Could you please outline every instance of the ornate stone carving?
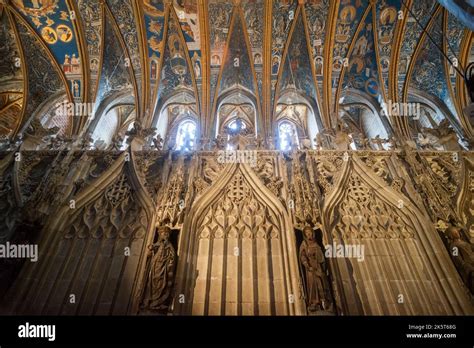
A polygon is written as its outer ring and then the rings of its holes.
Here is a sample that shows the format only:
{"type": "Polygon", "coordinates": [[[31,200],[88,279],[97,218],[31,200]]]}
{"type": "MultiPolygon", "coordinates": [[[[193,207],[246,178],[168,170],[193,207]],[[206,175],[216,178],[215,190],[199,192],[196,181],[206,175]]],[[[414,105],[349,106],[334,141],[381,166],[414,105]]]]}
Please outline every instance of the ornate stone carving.
{"type": "Polygon", "coordinates": [[[387,164],[386,156],[378,156],[372,152],[367,152],[367,155],[364,154],[360,157],[365,164],[372,170],[374,174],[389,184],[391,184],[393,179],[387,164]]]}
{"type": "Polygon", "coordinates": [[[313,183],[306,172],[307,168],[305,158],[298,156],[294,156],[292,160],[292,176],[291,183],[289,187],[290,196],[293,200],[291,209],[294,209],[294,214],[297,226],[304,226],[307,222],[315,223],[320,218],[319,203],[321,199],[318,188],[315,183],[313,183]]]}
{"type": "Polygon", "coordinates": [[[144,211],[140,206],[132,193],[131,187],[125,174],[121,174],[116,178],[114,182],[107,187],[97,199],[90,202],[76,211],[70,210],[74,212],[66,228],[66,232],[63,236],[67,239],[74,238],[112,239],[117,238],[125,239],[136,238],[143,238],[147,227],[148,220],[144,211]]]}
{"type": "Polygon", "coordinates": [[[127,142],[128,140],[129,144],[133,139],[138,138],[145,139],[149,137],[154,135],[156,131],[156,128],[154,128],[144,129],[140,121],[134,121],[134,126],[131,130],[126,132],[125,135],[128,136],[127,142]]]}
{"type": "Polygon", "coordinates": [[[221,169],[220,166],[214,159],[210,158],[204,158],[202,162],[203,164],[203,178],[209,185],[213,183],[214,181],[218,176],[221,169]]]}
{"type": "Polygon", "coordinates": [[[163,189],[161,194],[157,201],[158,201],[156,214],[158,222],[169,221],[173,227],[182,222],[182,215],[185,205],[185,194],[187,190],[184,179],[185,172],[182,164],[178,164],[174,169],[167,184],[163,189]]]}
{"type": "Polygon", "coordinates": [[[272,157],[263,157],[260,155],[257,160],[257,165],[255,171],[262,181],[276,196],[280,196],[280,191],[283,186],[282,180],[275,175],[275,165],[272,157]]]}
{"type": "MultiPolygon", "coordinates": [[[[353,173],[350,177],[348,183],[348,187],[338,211],[340,218],[335,228],[340,234],[343,240],[372,238],[373,239],[401,239],[414,238],[415,231],[411,225],[407,224],[401,216],[397,213],[396,208],[391,206],[377,197],[374,191],[368,187],[360,178],[359,176],[353,173]]],[[[333,234],[334,239],[338,239],[338,234],[333,234]]]]}
{"type": "Polygon", "coordinates": [[[299,261],[304,270],[305,277],[306,299],[307,306],[310,313],[329,309],[331,304],[329,299],[327,298],[328,286],[328,281],[325,272],[325,255],[316,241],[312,227],[307,226],[303,228],[304,239],[299,249],[299,261]]]}
{"type": "Polygon", "coordinates": [[[157,227],[158,241],[148,247],[149,251],[149,263],[146,272],[144,292],[140,307],[143,310],[147,310],[164,312],[168,309],[175,274],[175,269],[177,258],[176,252],[173,246],[169,240],[171,231],[169,227],[165,226],[157,227]]]}
{"type": "Polygon", "coordinates": [[[460,229],[456,227],[450,226],[446,231],[449,239],[449,243],[450,253],[455,265],[459,272],[464,282],[474,296],[474,246],[467,242],[462,239],[460,229]]]}
{"type": "Polygon", "coordinates": [[[318,158],[316,158],[316,167],[318,175],[319,181],[318,179],[319,184],[327,195],[334,187],[337,178],[340,174],[341,169],[343,164],[343,156],[338,156],[334,154],[330,154],[330,155],[318,158]]]}
{"type": "Polygon", "coordinates": [[[429,134],[433,136],[432,144],[439,147],[443,148],[448,151],[456,151],[461,150],[461,146],[459,144],[459,140],[456,133],[450,126],[450,122],[448,119],[444,119],[438,126],[439,127],[435,129],[423,128],[422,131],[425,134],[429,134]]]}
{"type": "Polygon", "coordinates": [[[444,157],[444,154],[438,153],[434,156],[425,157],[416,152],[406,148],[404,158],[408,164],[411,175],[415,183],[415,186],[424,199],[424,201],[431,213],[434,223],[440,219],[448,221],[452,218],[456,218],[456,214],[454,208],[453,197],[456,193],[456,186],[451,184],[451,180],[457,176],[459,172],[457,168],[459,164],[451,162],[444,157]]]}
{"type": "Polygon", "coordinates": [[[225,195],[217,202],[210,207],[205,216],[202,227],[199,234],[200,238],[237,238],[250,239],[261,238],[266,239],[275,238],[279,238],[279,232],[277,219],[257,198],[244,177],[239,171],[232,180],[230,185],[226,188],[225,195]]]}

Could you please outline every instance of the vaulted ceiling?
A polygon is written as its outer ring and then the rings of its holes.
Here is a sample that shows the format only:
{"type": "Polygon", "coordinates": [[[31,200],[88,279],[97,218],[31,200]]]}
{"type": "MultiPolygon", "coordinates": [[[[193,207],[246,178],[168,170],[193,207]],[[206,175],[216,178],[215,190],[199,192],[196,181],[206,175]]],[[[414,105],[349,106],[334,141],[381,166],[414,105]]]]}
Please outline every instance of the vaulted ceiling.
{"type": "MultiPolygon", "coordinates": [[[[228,98],[236,89],[256,106],[258,130],[270,136],[277,115],[289,92],[306,100],[315,113],[319,129],[334,127],[341,107],[355,95],[362,96],[380,107],[381,103],[410,101],[414,95],[424,96],[445,111],[455,129],[467,138],[473,138],[474,133],[471,125],[461,112],[468,102],[463,80],[440,51],[450,58],[461,71],[472,57],[474,34],[434,0],[275,0],[173,0],[12,0],[0,2],[0,134],[15,134],[22,131],[32,117],[41,117],[52,111],[45,106],[64,101],[94,103],[95,116],[113,107],[135,106],[133,116],[145,126],[154,126],[164,106],[184,104],[200,121],[202,135],[210,137],[215,131],[217,110],[224,103],[233,104],[228,98]]],[[[59,117],[53,122],[66,134],[77,134],[97,125],[100,119],[59,117]]],[[[390,124],[399,136],[410,136],[409,124],[406,118],[391,118],[390,124]]]]}

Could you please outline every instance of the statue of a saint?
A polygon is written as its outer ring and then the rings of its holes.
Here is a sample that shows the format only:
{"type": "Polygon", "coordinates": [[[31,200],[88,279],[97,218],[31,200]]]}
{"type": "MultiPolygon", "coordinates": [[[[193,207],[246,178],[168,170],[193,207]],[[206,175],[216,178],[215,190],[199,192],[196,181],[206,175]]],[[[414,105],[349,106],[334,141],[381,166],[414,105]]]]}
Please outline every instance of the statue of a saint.
{"type": "Polygon", "coordinates": [[[456,227],[452,226],[447,229],[447,234],[450,240],[450,253],[453,257],[454,263],[467,287],[474,295],[474,247],[469,243],[463,240],[461,237],[460,229],[456,227]]]}
{"type": "Polygon", "coordinates": [[[149,267],[146,276],[144,294],[141,306],[142,309],[157,310],[166,310],[168,307],[168,301],[170,297],[173,284],[176,260],[176,252],[169,240],[170,234],[170,228],[166,226],[160,226],[158,229],[158,242],[149,246],[151,258],[149,267]]]}
{"type": "Polygon", "coordinates": [[[320,310],[324,310],[327,303],[325,296],[324,286],[325,282],[324,280],[325,276],[324,269],[325,258],[323,252],[315,239],[314,231],[309,225],[303,228],[304,239],[299,250],[299,256],[300,262],[304,269],[306,278],[307,302],[309,312],[314,312],[320,310]]]}

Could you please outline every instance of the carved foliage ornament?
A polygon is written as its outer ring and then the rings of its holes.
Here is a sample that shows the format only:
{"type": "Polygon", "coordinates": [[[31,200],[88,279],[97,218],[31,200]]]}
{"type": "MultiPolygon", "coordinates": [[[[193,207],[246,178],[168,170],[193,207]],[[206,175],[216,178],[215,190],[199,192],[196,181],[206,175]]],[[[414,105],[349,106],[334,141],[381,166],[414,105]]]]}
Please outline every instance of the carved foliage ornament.
{"type": "Polygon", "coordinates": [[[132,193],[131,188],[126,177],[123,173],[111,184],[106,189],[97,199],[92,201],[87,204],[76,214],[72,218],[66,230],[65,238],[105,238],[109,239],[114,238],[142,238],[145,234],[148,223],[145,211],[142,209],[132,193]]]}
{"type": "Polygon", "coordinates": [[[400,210],[390,205],[377,196],[373,189],[369,188],[356,173],[352,173],[347,184],[348,186],[338,210],[340,216],[336,225],[337,234],[333,234],[335,239],[339,234],[343,240],[354,239],[401,239],[414,238],[415,232],[412,226],[405,222],[404,218],[399,214],[400,210]]]}

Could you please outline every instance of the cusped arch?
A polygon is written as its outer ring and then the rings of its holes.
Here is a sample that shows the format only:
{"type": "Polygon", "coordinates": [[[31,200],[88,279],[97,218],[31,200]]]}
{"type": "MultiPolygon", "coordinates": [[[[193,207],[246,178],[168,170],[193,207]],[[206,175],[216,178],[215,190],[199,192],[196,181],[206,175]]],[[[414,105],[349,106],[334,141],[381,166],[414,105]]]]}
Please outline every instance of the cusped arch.
{"type": "Polygon", "coordinates": [[[139,283],[136,279],[139,267],[146,255],[146,246],[154,227],[154,206],[147,196],[143,187],[126,158],[129,154],[123,153],[97,178],[86,187],[73,196],[71,200],[56,211],[47,228],[38,243],[43,246],[39,251],[38,262],[27,266],[21,276],[25,278],[19,281],[14,291],[27,296],[28,302],[12,302],[11,307],[17,313],[27,312],[38,314],[44,313],[55,314],[127,314],[131,312],[134,294],[139,283]],[[115,293],[124,300],[116,303],[108,300],[102,309],[91,306],[79,306],[71,307],[63,306],[63,294],[61,288],[56,287],[50,288],[43,285],[42,278],[50,276],[56,279],[74,290],[78,297],[93,296],[92,301],[99,301],[111,293],[115,293]],[[77,267],[73,277],[68,276],[68,258],[76,259],[77,267]],[[113,263],[120,265],[125,273],[113,276],[109,271],[113,263]],[[96,287],[93,293],[82,294],[83,287],[96,287]],[[64,253],[49,253],[63,247],[64,253]],[[88,279],[100,279],[99,283],[95,284],[88,279]],[[129,257],[124,257],[127,247],[130,251],[129,257]],[[78,260],[77,253],[83,253],[83,257],[78,260]],[[95,290],[102,287],[104,292],[95,290]]]}
{"type": "Polygon", "coordinates": [[[329,245],[355,246],[360,245],[365,247],[365,260],[359,263],[356,258],[330,258],[331,267],[335,275],[337,292],[343,299],[340,304],[343,314],[364,315],[380,315],[397,313],[403,315],[458,315],[470,313],[472,308],[463,288],[462,282],[456,273],[442,242],[426,215],[406,197],[377,176],[359,158],[355,156],[345,163],[335,184],[336,189],[327,195],[323,209],[323,220],[326,227],[325,238],[329,245]],[[351,182],[355,177],[359,183],[353,187],[359,190],[364,187],[371,197],[370,202],[361,209],[356,199],[349,200],[347,194],[351,187],[351,182]],[[385,224],[383,229],[376,225],[372,231],[379,234],[367,235],[362,233],[370,228],[377,221],[385,224]],[[341,207],[344,203],[350,207],[349,214],[341,207]],[[418,294],[428,294],[422,298],[418,294]],[[400,306],[400,298],[405,305],[400,306]],[[377,213],[372,212],[374,206],[377,213]]]}
{"type": "MultiPolygon", "coordinates": [[[[185,303],[175,302],[174,309],[176,313],[205,315],[218,313],[225,314],[264,314],[266,305],[270,306],[267,314],[290,315],[301,315],[305,313],[304,305],[300,293],[300,277],[298,270],[296,246],[291,223],[287,211],[278,199],[260,180],[253,170],[246,164],[231,164],[224,168],[216,182],[196,199],[186,220],[180,238],[178,254],[179,258],[176,283],[177,293],[182,294],[188,299],[185,303]],[[229,237],[224,236],[225,242],[217,238],[207,240],[203,242],[198,233],[202,221],[213,204],[222,200],[235,178],[244,179],[255,199],[255,205],[260,205],[268,209],[268,214],[276,217],[279,230],[279,237],[275,239],[268,238],[257,241],[258,237],[248,240],[237,236],[232,245],[229,237]],[[263,293],[261,298],[253,292],[253,297],[249,298],[243,292],[249,288],[242,285],[248,277],[253,278],[242,270],[233,276],[237,278],[238,286],[236,297],[238,303],[235,312],[229,311],[230,302],[225,298],[219,298],[217,304],[212,294],[216,283],[219,279],[211,281],[210,277],[200,274],[199,270],[206,269],[209,276],[213,272],[212,268],[221,261],[225,264],[232,261],[221,255],[219,250],[215,249],[217,243],[225,243],[227,250],[231,250],[234,245],[241,251],[240,258],[249,267],[258,268],[256,258],[269,267],[259,279],[254,273],[254,281],[261,282],[258,289],[267,289],[271,294],[267,297],[263,293]],[[206,266],[202,268],[202,261],[204,257],[215,258],[214,263],[209,262],[206,266]],[[254,254],[249,253],[249,242],[253,246],[254,254]],[[204,299],[203,294],[211,290],[211,294],[204,299]],[[294,295],[294,301],[288,302],[288,296],[294,295]],[[246,304],[251,304],[255,307],[246,309],[246,304]],[[260,308],[260,312],[254,312],[252,308],[260,308]]],[[[225,276],[216,287],[227,286],[225,276]]],[[[238,216],[233,216],[237,221],[243,213],[239,212],[238,216]]],[[[235,220],[231,226],[239,225],[235,220]]],[[[225,296],[230,296],[228,291],[225,296]]]]}

